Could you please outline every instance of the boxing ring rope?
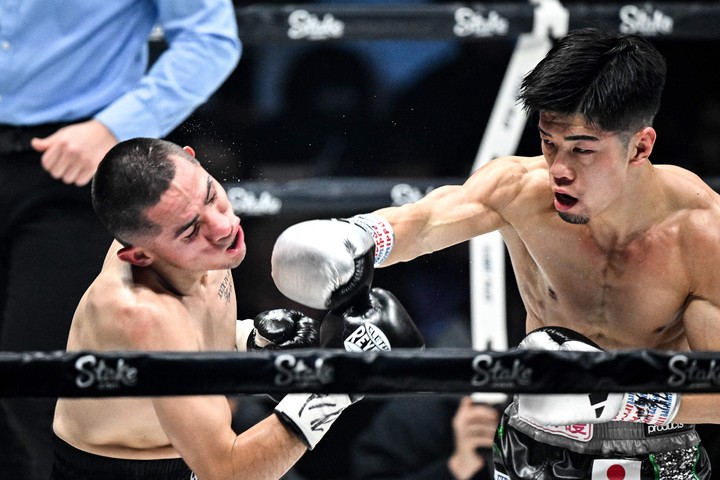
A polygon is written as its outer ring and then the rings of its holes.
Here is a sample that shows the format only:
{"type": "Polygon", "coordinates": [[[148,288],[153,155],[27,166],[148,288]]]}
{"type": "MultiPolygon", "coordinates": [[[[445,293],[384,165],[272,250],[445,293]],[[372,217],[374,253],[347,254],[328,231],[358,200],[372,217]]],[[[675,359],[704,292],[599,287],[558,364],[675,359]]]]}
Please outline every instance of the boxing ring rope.
{"type": "MultiPolygon", "coordinates": [[[[366,40],[442,40],[479,41],[494,37],[514,37],[534,31],[536,1],[495,2],[428,4],[342,4],[328,3],[276,5],[264,4],[239,7],[237,13],[240,35],[247,45],[268,43],[366,40]]],[[[595,26],[611,31],[686,39],[711,39],[720,37],[720,31],[716,27],[720,19],[720,3],[713,1],[656,1],[652,2],[625,2],[621,3],[573,2],[562,5],[569,17],[568,29],[595,26]]]]}
{"type": "Polygon", "coordinates": [[[397,206],[418,200],[434,188],[444,185],[464,183],[465,178],[449,177],[424,179],[420,178],[384,178],[352,177],[335,177],[331,178],[313,178],[279,182],[265,180],[261,181],[227,182],[223,184],[235,211],[238,215],[258,217],[289,216],[331,216],[335,215],[346,216],[355,213],[363,213],[391,205],[397,206]]]}
{"type": "Polygon", "coordinates": [[[0,353],[0,396],[120,397],[221,394],[255,394],[299,392],[388,394],[395,393],[448,393],[495,392],[518,393],[581,393],[637,391],[720,392],[720,354],[716,352],[668,352],[649,350],[631,350],[612,352],[563,352],[540,350],[482,351],[434,349],[422,351],[402,350],[383,352],[348,353],[341,350],[311,350],[307,349],[269,352],[71,352],[44,352],[0,353]]]}

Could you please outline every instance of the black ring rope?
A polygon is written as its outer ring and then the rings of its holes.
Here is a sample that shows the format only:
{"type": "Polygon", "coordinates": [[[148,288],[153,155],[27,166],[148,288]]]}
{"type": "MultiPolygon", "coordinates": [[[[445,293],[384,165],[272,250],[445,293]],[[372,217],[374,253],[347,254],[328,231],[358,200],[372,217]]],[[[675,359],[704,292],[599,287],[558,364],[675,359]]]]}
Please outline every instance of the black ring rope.
{"type": "MultiPolygon", "coordinates": [[[[457,3],[437,4],[312,4],[260,4],[236,8],[241,39],[247,44],[365,40],[436,40],[481,41],[491,38],[515,37],[533,31],[535,6],[529,1],[508,2],[457,3]]],[[[616,3],[576,2],[561,2],[569,15],[569,29],[593,26],[612,31],[678,39],[705,39],[720,38],[720,30],[715,27],[720,21],[720,5],[717,1],[631,2],[616,3]]]]}
{"type": "Polygon", "coordinates": [[[564,352],[533,350],[487,351],[431,349],[422,351],[400,350],[385,352],[348,353],[338,350],[301,350],[239,353],[235,352],[0,352],[0,397],[37,396],[84,397],[109,397],[214,394],[248,394],[306,392],[330,393],[335,392],[381,394],[404,393],[463,393],[486,392],[525,393],[578,393],[635,391],[720,392],[719,352],[669,352],[650,350],[627,350],[612,352],[564,352]]]}
{"type": "MultiPolygon", "coordinates": [[[[430,179],[414,178],[338,177],[314,178],[286,181],[260,180],[256,181],[226,182],[223,185],[237,215],[271,217],[284,215],[309,217],[320,216],[346,216],[356,213],[362,213],[389,206],[396,206],[417,200],[433,189],[443,185],[461,184],[467,179],[452,177],[439,177],[430,179]]],[[[720,192],[720,177],[703,177],[706,183],[717,192],[720,192]]]]}
{"type": "Polygon", "coordinates": [[[392,205],[400,205],[417,200],[436,187],[451,184],[462,184],[465,179],[452,177],[446,178],[423,179],[419,178],[414,179],[361,177],[335,177],[331,178],[312,178],[279,182],[263,180],[259,181],[227,182],[223,185],[236,213],[244,216],[317,215],[329,216],[336,215],[346,216],[352,212],[365,212],[392,205]]]}

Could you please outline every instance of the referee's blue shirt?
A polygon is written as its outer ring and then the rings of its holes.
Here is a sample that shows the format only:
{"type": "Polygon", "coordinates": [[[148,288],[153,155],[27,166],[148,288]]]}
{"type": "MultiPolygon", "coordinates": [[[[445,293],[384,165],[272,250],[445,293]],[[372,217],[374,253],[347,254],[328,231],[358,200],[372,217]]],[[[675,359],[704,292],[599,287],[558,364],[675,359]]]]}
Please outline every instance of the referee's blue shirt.
{"type": "Polygon", "coordinates": [[[0,124],[23,126],[70,121],[93,117],[105,124],[120,141],[135,137],[162,137],[176,127],[213,93],[237,66],[241,52],[234,7],[231,0],[1,0],[0,5],[0,124]],[[148,39],[155,26],[160,26],[168,47],[148,71],[148,39]]]}

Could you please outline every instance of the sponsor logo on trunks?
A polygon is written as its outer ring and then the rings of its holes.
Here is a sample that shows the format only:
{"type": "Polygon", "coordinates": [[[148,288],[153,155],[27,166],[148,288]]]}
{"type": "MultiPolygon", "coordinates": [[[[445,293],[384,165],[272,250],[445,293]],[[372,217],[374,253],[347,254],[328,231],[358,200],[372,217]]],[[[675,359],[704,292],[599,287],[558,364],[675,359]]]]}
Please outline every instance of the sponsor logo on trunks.
{"type": "Polygon", "coordinates": [[[693,359],[692,361],[685,355],[679,354],[671,357],[668,363],[668,367],[671,373],[672,373],[667,382],[670,387],[675,387],[686,386],[698,388],[708,387],[720,385],[720,367],[715,360],[704,360],[693,359]]]}
{"type": "Polygon", "coordinates": [[[333,38],[341,38],[345,32],[345,23],[337,19],[331,13],[325,13],[322,18],[317,15],[304,10],[295,10],[288,15],[288,23],[290,27],[287,32],[289,38],[295,40],[303,39],[316,40],[325,40],[333,38]]]}
{"type": "Polygon", "coordinates": [[[502,473],[496,471],[494,477],[495,480],[510,480],[510,477],[502,473]]]}
{"type": "Polygon", "coordinates": [[[669,434],[674,434],[680,432],[692,430],[693,426],[680,423],[671,423],[664,425],[644,425],[644,431],[646,437],[650,437],[669,434]]]}
{"type": "Polygon", "coordinates": [[[454,15],[455,19],[455,25],[453,29],[454,34],[459,37],[480,37],[503,36],[508,35],[510,21],[493,10],[488,11],[487,16],[468,7],[457,8],[454,15]]]}
{"type": "Polygon", "coordinates": [[[316,358],[312,364],[307,364],[304,359],[299,359],[291,354],[281,354],[276,357],[274,363],[278,372],[275,376],[274,381],[275,385],[284,387],[291,386],[306,387],[323,385],[333,382],[334,378],[334,368],[325,364],[323,358],[316,358]]]}
{"type": "Polygon", "coordinates": [[[641,480],[641,461],[635,460],[607,459],[594,459],[592,467],[592,475],[591,480],[641,480]]]}
{"type": "Polygon", "coordinates": [[[620,32],[632,34],[653,35],[669,34],[673,33],[674,19],[661,11],[652,7],[648,4],[645,8],[635,5],[627,5],[622,7],[619,11],[619,16],[622,22],[619,28],[620,32]]]}
{"type": "Polygon", "coordinates": [[[138,371],[135,367],[130,366],[124,359],[111,360],[99,359],[94,355],[89,354],[79,357],[75,362],[75,368],[79,374],[75,377],[75,383],[79,388],[86,389],[94,388],[98,390],[117,390],[123,387],[131,387],[137,385],[138,371]]]}
{"type": "Polygon", "coordinates": [[[486,354],[481,354],[474,357],[472,363],[472,368],[475,373],[471,380],[472,387],[495,388],[514,388],[520,386],[532,385],[532,378],[533,370],[522,363],[520,359],[515,359],[511,365],[504,365],[502,358],[495,359],[491,356],[486,354]]]}
{"type": "Polygon", "coordinates": [[[519,417],[525,422],[542,431],[553,435],[562,436],[580,442],[589,442],[593,437],[593,424],[579,424],[555,426],[551,425],[542,425],[531,421],[523,417],[519,417]]]}
{"type": "Polygon", "coordinates": [[[188,480],[198,480],[198,478],[196,474],[195,473],[191,473],[190,479],[188,480]]]}

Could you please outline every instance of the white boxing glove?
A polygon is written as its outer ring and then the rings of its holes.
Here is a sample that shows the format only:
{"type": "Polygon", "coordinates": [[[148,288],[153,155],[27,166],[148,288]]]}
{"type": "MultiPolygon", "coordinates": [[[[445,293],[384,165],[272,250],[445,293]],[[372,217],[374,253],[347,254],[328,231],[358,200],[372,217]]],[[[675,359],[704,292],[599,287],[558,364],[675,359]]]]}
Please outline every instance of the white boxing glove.
{"type": "Polygon", "coordinates": [[[273,279],[279,291],[289,298],[304,305],[321,310],[338,308],[352,301],[354,296],[366,293],[372,281],[374,265],[378,265],[389,255],[393,239],[392,227],[384,218],[372,214],[363,214],[346,219],[314,220],[302,222],[286,229],[277,239],[273,249],[271,261],[273,279]]]}
{"type": "MultiPolygon", "coordinates": [[[[672,423],[680,405],[680,395],[676,393],[592,393],[588,394],[518,394],[515,399],[518,410],[518,415],[534,423],[542,425],[563,425],[597,423],[612,421],[625,421],[661,425],[672,423]]],[[[524,349],[538,349],[558,351],[603,351],[600,347],[590,340],[578,333],[568,329],[559,327],[543,327],[528,334],[518,347],[524,349]]]]}
{"type": "Polygon", "coordinates": [[[253,344],[255,335],[254,319],[246,319],[244,320],[236,320],[236,350],[243,352],[248,351],[250,346],[253,344]]]}
{"type": "Polygon", "coordinates": [[[343,410],[359,399],[346,394],[293,393],[285,395],[275,408],[276,415],[298,435],[311,451],[327,432],[332,424],[339,416],[343,410]]]}

